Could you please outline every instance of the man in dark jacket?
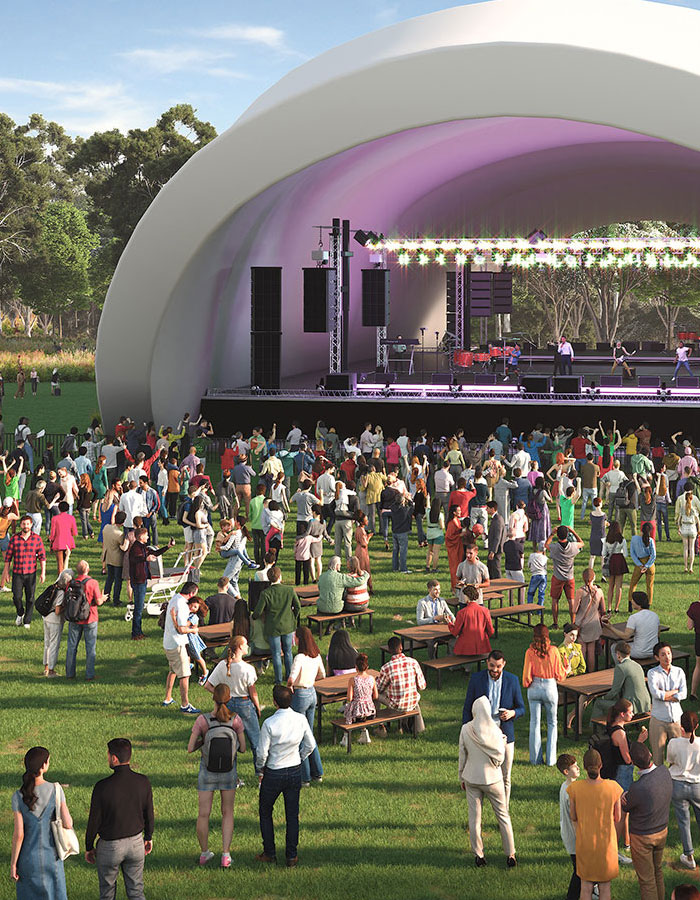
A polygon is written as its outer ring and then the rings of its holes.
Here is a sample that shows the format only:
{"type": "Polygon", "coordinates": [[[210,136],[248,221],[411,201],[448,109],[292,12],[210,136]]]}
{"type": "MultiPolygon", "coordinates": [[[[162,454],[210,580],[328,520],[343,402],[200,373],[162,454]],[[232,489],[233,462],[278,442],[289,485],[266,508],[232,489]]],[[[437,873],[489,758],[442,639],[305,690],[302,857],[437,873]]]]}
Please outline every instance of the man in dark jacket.
{"type": "Polygon", "coordinates": [[[490,519],[488,530],[487,547],[488,551],[487,564],[490,579],[501,578],[501,559],[503,548],[505,541],[505,525],[503,517],[498,511],[498,504],[494,501],[490,501],[486,503],[487,514],[490,519]]]}
{"type": "Polygon", "coordinates": [[[392,566],[393,571],[397,571],[403,574],[411,574],[407,568],[407,561],[408,539],[411,529],[414,506],[412,502],[404,497],[397,495],[398,499],[391,508],[392,537],[393,541],[392,566]]]}

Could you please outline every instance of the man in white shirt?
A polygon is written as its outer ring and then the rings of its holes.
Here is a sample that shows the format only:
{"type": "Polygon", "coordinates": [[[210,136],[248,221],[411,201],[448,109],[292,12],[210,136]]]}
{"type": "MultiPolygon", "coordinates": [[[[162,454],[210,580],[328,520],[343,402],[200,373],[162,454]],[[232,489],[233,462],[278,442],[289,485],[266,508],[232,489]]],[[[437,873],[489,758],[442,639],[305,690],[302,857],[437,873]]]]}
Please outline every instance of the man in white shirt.
{"type": "Polygon", "coordinates": [[[559,343],[558,351],[559,355],[559,370],[562,375],[572,375],[572,366],[574,358],[574,353],[572,345],[570,343],[565,337],[561,337],[559,343]]]}
{"type": "Polygon", "coordinates": [[[622,483],[628,480],[626,475],[620,467],[620,459],[615,459],[613,463],[613,468],[600,478],[601,490],[606,489],[608,498],[608,517],[609,521],[613,521],[615,509],[614,504],[615,493],[622,483]]]}
{"type": "Polygon", "coordinates": [[[119,509],[125,513],[126,517],[124,525],[125,531],[133,530],[134,526],[133,520],[134,516],[148,517],[148,511],[145,500],[143,495],[137,492],[138,482],[130,481],[128,484],[128,490],[122,495],[119,505],[119,509]]]}
{"type": "MultiPolygon", "coordinates": [[[[644,659],[651,656],[658,641],[660,622],[658,615],[649,609],[649,602],[648,595],[640,590],[632,593],[632,603],[633,613],[628,619],[625,628],[610,625],[608,629],[623,640],[628,642],[630,646],[630,656],[634,659],[644,659]]],[[[615,646],[612,646],[612,659],[616,660],[615,646]]]]}
{"type": "Polygon", "coordinates": [[[449,498],[450,494],[455,488],[455,482],[453,477],[450,473],[450,464],[448,460],[444,460],[441,468],[437,469],[434,476],[435,494],[436,499],[439,499],[444,513],[445,521],[448,522],[449,504],[449,498]]]}
{"type": "Polygon", "coordinates": [[[286,440],[290,451],[297,451],[301,442],[302,436],[302,432],[297,422],[294,422],[287,436],[286,440]]]}
{"type": "Polygon", "coordinates": [[[291,710],[292,692],[286,685],[276,684],[273,689],[273,700],[277,711],[262,724],[257,753],[257,768],[263,772],[260,778],[259,811],[260,825],[263,841],[263,852],[256,856],[257,861],[274,863],[277,859],[272,815],[275,802],[281,793],[284,798],[286,821],[286,849],[285,854],[287,867],[295,867],[298,862],[297,850],[299,831],[299,797],[301,788],[302,770],[301,762],[313,752],[316,743],[307,720],[303,714],[291,710]]]}
{"type": "Polygon", "coordinates": [[[530,455],[526,452],[522,443],[517,444],[516,452],[513,456],[510,462],[511,466],[511,471],[516,468],[518,468],[524,473],[528,471],[531,459],[530,455]]]}
{"type": "Polygon", "coordinates": [[[174,595],[168,604],[165,615],[165,624],[163,638],[163,648],[168,661],[169,669],[166,679],[166,694],[162,705],[167,707],[173,704],[172,694],[175,678],[179,678],[181,701],[180,712],[188,714],[197,714],[201,712],[190,704],[188,696],[190,673],[190,663],[187,651],[188,633],[198,633],[198,628],[188,622],[189,611],[188,599],[198,593],[198,586],[195,582],[187,581],[179,593],[174,595]]]}
{"type": "Polygon", "coordinates": [[[654,764],[658,766],[663,765],[664,747],[668,739],[681,736],[680,720],[683,712],[680,702],[687,697],[687,687],[685,674],[682,668],[672,665],[673,653],[671,646],[666,642],[661,641],[654,646],[653,653],[659,664],[650,670],[647,675],[648,688],[652,699],[651,715],[649,727],[649,742],[654,764]]]}
{"type": "Polygon", "coordinates": [[[335,497],[336,482],[334,466],[329,466],[324,473],[319,476],[316,482],[316,493],[321,502],[323,509],[324,520],[329,522],[329,529],[333,524],[333,509],[335,497]]]}
{"type": "Polygon", "coordinates": [[[364,431],[360,434],[359,444],[360,452],[369,458],[371,455],[374,444],[374,436],[371,431],[372,425],[371,423],[365,423],[364,431]]]}
{"type": "Polygon", "coordinates": [[[407,428],[401,428],[397,439],[397,443],[400,447],[401,453],[402,472],[405,478],[408,476],[409,468],[409,456],[411,449],[411,442],[407,434],[407,428]]]}

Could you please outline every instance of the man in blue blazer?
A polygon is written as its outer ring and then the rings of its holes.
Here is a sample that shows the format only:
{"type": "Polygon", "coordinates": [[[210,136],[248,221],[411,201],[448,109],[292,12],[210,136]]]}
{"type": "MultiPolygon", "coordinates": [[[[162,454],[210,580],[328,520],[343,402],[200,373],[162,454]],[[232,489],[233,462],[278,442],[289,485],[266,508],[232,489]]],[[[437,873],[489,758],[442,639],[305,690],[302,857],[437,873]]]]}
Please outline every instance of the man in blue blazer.
{"type": "Polygon", "coordinates": [[[484,695],[489,700],[494,720],[498,721],[503,732],[507,737],[506,754],[502,767],[506,800],[509,806],[511,783],[511,774],[514,752],[514,723],[516,718],[524,715],[524,704],[518,678],[505,670],[506,660],[503,653],[495,649],[489,654],[486,671],[480,671],[470,675],[467,693],[464,706],[462,723],[465,724],[472,720],[472,707],[475,700],[484,695]]]}

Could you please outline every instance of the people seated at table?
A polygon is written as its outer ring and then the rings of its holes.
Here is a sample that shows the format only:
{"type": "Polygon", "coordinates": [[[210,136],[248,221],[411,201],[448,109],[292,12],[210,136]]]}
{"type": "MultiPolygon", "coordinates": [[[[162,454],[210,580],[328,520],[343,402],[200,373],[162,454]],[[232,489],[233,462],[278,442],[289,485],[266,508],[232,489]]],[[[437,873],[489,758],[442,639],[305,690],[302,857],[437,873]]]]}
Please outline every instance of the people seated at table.
{"type": "Polygon", "coordinates": [[[502,651],[495,649],[489,653],[486,670],[482,670],[470,675],[462,717],[463,725],[471,720],[474,701],[480,697],[486,697],[489,703],[492,717],[499,725],[506,738],[506,750],[502,768],[506,801],[509,806],[511,787],[511,773],[514,754],[515,720],[523,715],[525,708],[518,678],[506,670],[506,660],[502,651]]]}
{"type": "Polygon", "coordinates": [[[515,849],[512,826],[504,788],[502,766],[506,751],[506,736],[493,720],[488,699],[483,696],[475,700],[472,707],[472,720],[462,726],[459,741],[459,762],[458,769],[461,786],[467,795],[470,842],[477,868],[486,865],[481,829],[483,800],[488,798],[498,822],[503,847],[509,868],[516,866],[515,849]]]}
{"type": "Polygon", "coordinates": [[[359,560],[355,555],[348,559],[347,565],[349,574],[354,577],[354,581],[346,587],[344,598],[343,612],[354,613],[354,614],[362,612],[368,609],[370,597],[368,588],[369,572],[363,571],[359,560]]]}
{"type": "Polygon", "coordinates": [[[328,669],[331,675],[339,675],[351,673],[355,671],[355,663],[358,651],[352,645],[348,631],[345,629],[339,629],[332,633],[330,641],[326,660],[328,669]]]}
{"type": "Polygon", "coordinates": [[[349,587],[361,587],[360,581],[366,586],[369,577],[368,573],[358,576],[341,572],[341,557],[333,556],[330,560],[327,569],[322,572],[318,580],[319,596],[317,603],[317,609],[319,613],[328,614],[340,614],[343,610],[345,589],[349,587]]]}
{"type": "Polygon", "coordinates": [[[392,658],[382,666],[377,681],[378,703],[394,711],[406,712],[415,710],[417,714],[414,724],[417,733],[424,732],[425,726],[419,704],[420,698],[420,691],[426,689],[426,682],[420,665],[415,659],[404,655],[401,638],[395,635],[388,639],[387,645],[392,658]]]}
{"type": "MultiPolygon", "coordinates": [[[[356,674],[348,683],[345,708],[344,713],[346,723],[361,722],[376,717],[375,701],[379,695],[375,679],[368,671],[369,663],[367,654],[361,653],[356,656],[355,666],[356,674]]],[[[359,743],[366,744],[370,743],[369,731],[365,727],[360,736],[359,743]]],[[[346,733],[341,742],[345,747],[351,739],[351,733],[346,733]]]]}
{"type": "Polygon", "coordinates": [[[585,674],[587,666],[581,645],[577,642],[578,634],[578,629],[576,624],[570,623],[566,623],[563,628],[564,634],[564,641],[559,648],[559,652],[563,663],[567,672],[567,677],[585,674]]]}
{"type": "Polygon", "coordinates": [[[612,686],[608,692],[594,701],[591,715],[592,719],[606,719],[609,709],[620,699],[625,699],[631,702],[633,709],[633,716],[649,712],[651,705],[651,699],[646,684],[646,679],[644,671],[640,665],[630,657],[631,649],[629,644],[625,641],[618,641],[613,650],[613,656],[615,663],[612,686]]]}
{"type": "Polygon", "coordinates": [[[455,637],[453,652],[457,655],[469,656],[491,653],[490,637],[495,633],[489,609],[478,603],[479,591],[473,584],[466,584],[462,592],[464,606],[458,610],[456,618],[448,624],[450,633],[455,637]]]}
{"type": "Polygon", "coordinates": [[[609,625],[608,630],[613,634],[628,642],[630,646],[630,654],[633,659],[646,659],[653,655],[654,646],[659,640],[660,621],[658,615],[649,608],[649,599],[645,592],[639,591],[633,593],[632,600],[633,613],[629,617],[625,626],[615,625],[609,625]]]}
{"type": "Polygon", "coordinates": [[[477,603],[483,604],[483,597],[482,588],[490,586],[490,578],[488,568],[478,557],[478,545],[474,542],[469,542],[465,548],[465,558],[459,565],[457,569],[457,598],[461,603],[465,603],[463,592],[464,585],[470,584],[477,587],[477,603]]]}

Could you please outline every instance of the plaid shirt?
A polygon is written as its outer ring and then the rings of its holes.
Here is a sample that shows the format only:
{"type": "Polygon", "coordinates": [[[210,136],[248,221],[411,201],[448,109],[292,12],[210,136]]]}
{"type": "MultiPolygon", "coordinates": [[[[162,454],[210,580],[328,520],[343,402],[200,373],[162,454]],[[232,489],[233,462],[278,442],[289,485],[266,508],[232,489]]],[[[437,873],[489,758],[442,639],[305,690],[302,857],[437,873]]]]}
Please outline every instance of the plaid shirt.
{"type": "Polygon", "coordinates": [[[31,532],[26,540],[18,534],[13,536],[5,553],[5,562],[14,561],[13,574],[31,574],[36,572],[37,562],[46,560],[45,548],[42,539],[37,535],[31,532]]]}
{"type": "Polygon", "coordinates": [[[401,653],[391,657],[390,661],[383,665],[377,679],[377,692],[386,694],[392,708],[404,711],[411,711],[418,705],[420,698],[418,691],[426,688],[426,682],[421,668],[418,661],[401,653]]]}

